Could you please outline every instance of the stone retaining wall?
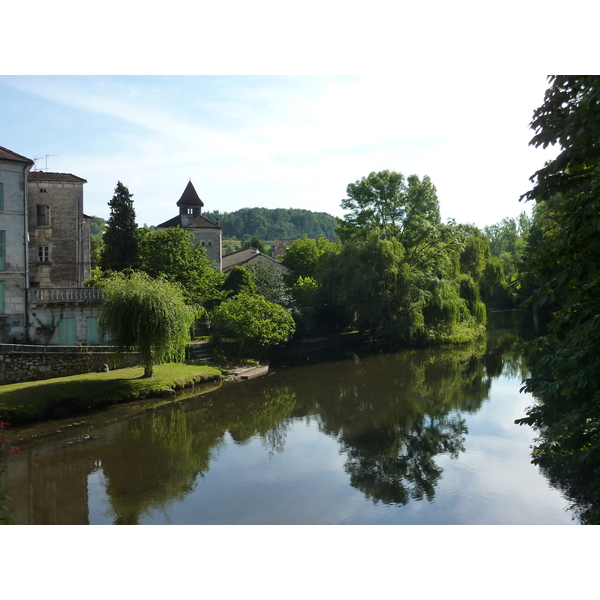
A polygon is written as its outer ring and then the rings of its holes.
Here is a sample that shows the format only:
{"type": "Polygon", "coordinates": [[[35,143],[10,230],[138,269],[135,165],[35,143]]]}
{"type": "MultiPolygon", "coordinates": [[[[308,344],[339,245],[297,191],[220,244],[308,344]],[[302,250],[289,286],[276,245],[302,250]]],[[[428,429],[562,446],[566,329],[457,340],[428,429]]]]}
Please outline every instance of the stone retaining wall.
{"type": "Polygon", "coordinates": [[[126,353],[117,358],[113,347],[107,346],[80,346],[70,347],[62,346],[46,347],[23,345],[0,344],[0,384],[5,384],[40,380],[100,371],[106,363],[110,370],[141,365],[140,355],[136,353],[126,353]]]}

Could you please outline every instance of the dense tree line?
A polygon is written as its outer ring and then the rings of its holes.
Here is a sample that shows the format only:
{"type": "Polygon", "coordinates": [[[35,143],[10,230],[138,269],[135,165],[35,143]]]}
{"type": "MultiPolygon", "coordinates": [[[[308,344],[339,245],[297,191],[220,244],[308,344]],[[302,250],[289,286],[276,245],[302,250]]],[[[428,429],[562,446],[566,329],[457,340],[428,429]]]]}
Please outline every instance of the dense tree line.
{"type": "Polygon", "coordinates": [[[560,154],[532,176],[533,187],[523,198],[536,202],[529,238],[529,252],[524,278],[532,293],[529,303],[552,312],[549,334],[539,339],[530,347],[532,375],[525,381],[525,389],[536,397],[536,403],[527,410],[527,416],[516,422],[532,425],[540,434],[533,452],[533,460],[574,503],[575,510],[585,523],[600,524],[600,76],[551,76],[542,106],[535,111],[531,127],[536,132],[530,144],[537,146],[560,145],[560,154]]]}
{"type": "Polygon", "coordinates": [[[523,273],[526,269],[525,262],[529,252],[530,243],[529,236],[533,220],[523,211],[517,218],[506,218],[496,224],[484,227],[482,232],[489,244],[490,256],[486,266],[486,270],[482,275],[482,284],[481,291],[489,303],[499,308],[510,308],[519,306],[529,295],[529,290],[523,288],[523,273]]]}
{"type": "MultiPolygon", "coordinates": [[[[352,330],[399,345],[418,345],[468,341],[485,329],[486,309],[483,301],[515,302],[511,284],[520,259],[525,220],[507,220],[482,232],[474,226],[441,221],[436,189],[430,178],[381,170],[348,185],[343,207],[347,212],[343,220],[304,210],[243,209],[231,215],[245,222],[246,229],[228,232],[243,236],[252,233],[246,242],[261,247],[257,234],[297,237],[281,260],[291,273],[284,278],[276,267],[260,265],[249,269],[237,268],[226,275],[212,267],[203,248],[192,244],[189,232],[177,227],[164,231],[136,225],[131,193],[121,182],[117,183],[100,255],[103,269],[95,269],[92,284],[109,286],[108,298],[123,288],[123,279],[145,275],[139,291],[151,289],[150,280],[176,286],[178,298],[201,319],[202,331],[212,333],[216,344],[223,336],[238,339],[240,351],[251,346],[265,348],[285,342],[293,336],[308,336],[352,330]],[[271,230],[266,214],[279,225],[298,219],[298,229],[271,230]],[[327,217],[329,228],[315,229],[321,217],[327,217]],[[334,244],[328,238],[339,238],[334,244]]],[[[208,217],[220,221],[227,234],[225,214],[207,213],[208,217]]],[[[158,291],[153,302],[159,307],[161,300],[158,291]]]]}
{"type": "MultiPolygon", "coordinates": [[[[429,177],[420,178],[414,174],[406,178],[400,172],[383,171],[372,173],[347,187],[348,198],[342,201],[342,207],[349,211],[337,228],[340,243],[332,244],[324,240],[296,240],[281,261],[292,270],[290,281],[303,317],[297,324],[307,334],[319,331],[341,331],[348,328],[354,328],[378,338],[405,345],[460,341],[470,339],[482,331],[485,323],[485,307],[480,299],[479,284],[461,263],[461,256],[466,247],[468,237],[463,229],[455,224],[441,222],[437,192],[429,177]]],[[[482,238],[483,247],[488,243],[482,238]]]]}
{"type": "Polygon", "coordinates": [[[304,234],[311,238],[315,238],[321,235],[327,238],[335,238],[336,218],[326,213],[316,212],[304,209],[288,209],[278,208],[274,209],[262,208],[244,208],[232,212],[206,211],[203,216],[214,222],[218,220],[223,230],[224,239],[236,239],[245,241],[252,237],[256,237],[263,240],[290,239],[301,238],[304,234]]]}

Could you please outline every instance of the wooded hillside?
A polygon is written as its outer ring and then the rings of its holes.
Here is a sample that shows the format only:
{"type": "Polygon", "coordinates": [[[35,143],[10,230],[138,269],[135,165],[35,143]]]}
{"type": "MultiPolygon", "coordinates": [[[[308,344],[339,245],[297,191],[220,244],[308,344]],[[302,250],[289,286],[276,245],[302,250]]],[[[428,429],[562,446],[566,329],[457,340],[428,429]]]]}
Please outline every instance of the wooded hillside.
{"type": "Polygon", "coordinates": [[[233,212],[207,211],[202,214],[213,222],[220,220],[224,239],[233,238],[243,240],[255,236],[263,240],[272,240],[280,238],[300,238],[305,234],[312,238],[316,238],[321,234],[327,238],[335,237],[336,218],[326,213],[316,212],[304,209],[293,209],[244,208],[233,212]]]}

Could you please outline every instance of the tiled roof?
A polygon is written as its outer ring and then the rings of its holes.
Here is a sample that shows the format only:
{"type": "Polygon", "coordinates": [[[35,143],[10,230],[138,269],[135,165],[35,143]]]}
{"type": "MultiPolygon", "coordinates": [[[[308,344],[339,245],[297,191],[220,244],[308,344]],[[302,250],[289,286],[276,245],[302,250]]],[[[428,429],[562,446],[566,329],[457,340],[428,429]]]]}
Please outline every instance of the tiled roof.
{"type": "MultiPolygon", "coordinates": [[[[221,229],[221,227],[215,223],[209,220],[202,216],[195,216],[193,219],[193,227],[182,227],[185,229],[203,229],[207,228],[216,229],[221,229]]],[[[177,216],[167,221],[156,226],[157,229],[163,229],[173,227],[181,226],[181,215],[177,215],[177,216]]]]}
{"type": "Polygon", "coordinates": [[[18,154],[6,148],[0,146],[0,159],[18,162],[24,162],[28,164],[34,164],[33,160],[18,154]]]}
{"type": "Polygon", "coordinates": [[[195,189],[190,180],[187,185],[181,197],[178,201],[176,206],[194,206],[198,205],[200,206],[204,206],[204,204],[198,195],[195,189]]]}
{"type": "Polygon", "coordinates": [[[278,261],[276,261],[252,247],[247,247],[223,256],[222,259],[222,268],[223,272],[228,272],[235,267],[244,265],[250,263],[250,261],[261,260],[268,263],[273,263],[283,274],[288,274],[290,270],[278,261]]]}
{"type": "Polygon", "coordinates": [[[228,254],[222,257],[222,263],[223,269],[230,268],[240,265],[246,262],[260,253],[258,250],[252,247],[248,247],[239,250],[228,254]]]}
{"type": "Polygon", "coordinates": [[[74,182],[87,183],[87,180],[84,179],[71,174],[63,173],[58,173],[38,171],[33,171],[28,174],[28,180],[33,182],[38,181],[49,182],[53,181],[74,182]]]}

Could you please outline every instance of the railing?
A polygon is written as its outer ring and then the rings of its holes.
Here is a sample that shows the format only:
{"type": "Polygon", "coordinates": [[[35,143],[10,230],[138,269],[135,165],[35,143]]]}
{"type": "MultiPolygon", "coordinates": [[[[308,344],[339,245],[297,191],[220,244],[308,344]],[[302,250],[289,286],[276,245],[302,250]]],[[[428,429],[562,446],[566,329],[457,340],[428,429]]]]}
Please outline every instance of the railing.
{"type": "Polygon", "coordinates": [[[97,302],[101,302],[103,298],[103,288],[93,287],[88,288],[29,288],[28,293],[29,304],[44,303],[97,302]]]}

